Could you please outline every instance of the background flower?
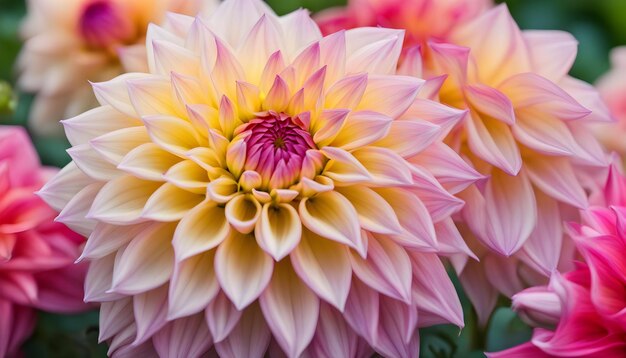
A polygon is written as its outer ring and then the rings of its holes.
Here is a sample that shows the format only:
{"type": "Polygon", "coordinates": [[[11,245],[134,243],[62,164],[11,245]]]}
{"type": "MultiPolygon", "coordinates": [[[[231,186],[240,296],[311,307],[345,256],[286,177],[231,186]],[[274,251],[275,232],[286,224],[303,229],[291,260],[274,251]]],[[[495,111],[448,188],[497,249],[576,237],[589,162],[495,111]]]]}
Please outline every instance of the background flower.
{"type": "MultiPolygon", "coordinates": [[[[150,0],[126,1],[120,0],[67,0],[60,6],[56,0],[28,0],[28,15],[22,26],[22,36],[25,40],[24,48],[20,56],[17,66],[20,73],[19,86],[23,91],[38,93],[30,113],[30,127],[38,133],[53,134],[60,132],[59,120],[76,115],[97,105],[87,81],[97,82],[112,78],[124,71],[140,70],[145,68],[145,33],[148,23],[163,21],[166,11],[194,14],[200,10],[201,1],[176,0],[150,0]]],[[[207,1],[207,8],[213,2],[207,1]]]]}
{"type": "Polygon", "coordinates": [[[549,287],[528,289],[518,295],[523,297],[522,304],[518,298],[518,307],[525,309],[533,316],[559,316],[557,328],[547,329],[537,328],[530,343],[488,356],[493,357],[508,357],[514,354],[518,356],[540,356],[576,357],[587,356],[620,357],[626,355],[626,299],[624,298],[626,253],[625,219],[626,211],[626,178],[621,175],[616,167],[612,167],[605,188],[606,207],[593,207],[586,211],[585,224],[581,225],[576,223],[570,225],[571,233],[585,261],[579,264],[576,269],[563,275],[555,274],[549,287]],[[560,301],[560,308],[550,305],[535,306],[538,298],[545,301],[560,301]],[[543,291],[542,296],[537,296],[536,291],[543,291]]]}
{"type": "Polygon", "coordinates": [[[83,241],[82,237],[74,233],[61,224],[52,222],[56,213],[34,194],[56,170],[41,167],[36,154],[24,130],[18,127],[0,127],[0,134],[0,357],[16,353],[20,345],[31,333],[34,328],[36,319],[35,309],[65,313],[82,311],[89,307],[82,302],[85,265],[73,265],[74,260],[78,257],[79,246],[83,241]]]}
{"type": "Polygon", "coordinates": [[[476,0],[472,1],[464,0],[415,0],[411,1],[395,0],[349,0],[347,6],[327,9],[317,14],[315,18],[324,34],[329,34],[339,30],[360,27],[373,27],[378,26],[406,30],[405,46],[424,44],[428,41],[438,41],[445,42],[453,28],[458,26],[472,19],[492,5],[492,0],[476,0]]]}
{"type": "Polygon", "coordinates": [[[430,43],[425,47],[417,47],[409,50],[400,71],[439,81],[438,98],[442,103],[468,110],[468,114],[448,135],[445,142],[459,152],[488,179],[458,194],[467,204],[462,210],[463,236],[481,259],[481,263],[455,263],[470,298],[478,308],[481,321],[485,322],[496,303],[498,292],[509,296],[530,284],[538,284],[562,263],[571,266],[572,246],[563,240],[561,224],[564,219],[576,219],[576,209],[589,206],[582,176],[590,167],[601,168],[608,162],[600,145],[590,133],[590,123],[611,120],[594,87],[566,75],[576,56],[577,41],[568,33],[555,31],[521,31],[503,4],[453,29],[448,38],[450,43],[430,43]],[[490,250],[479,249],[480,243],[490,250]],[[495,285],[496,291],[485,286],[495,285]]]}
{"type": "Polygon", "coordinates": [[[598,80],[597,87],[608,106],[617,123],[601,124],[594,127],[596,135],[604,146],[609,150],[617,152],[622,158],[626,152],[626,144],[624,140],[626,132],[626,47],[615,48],[611,53],[612,68],[598,80]]]}

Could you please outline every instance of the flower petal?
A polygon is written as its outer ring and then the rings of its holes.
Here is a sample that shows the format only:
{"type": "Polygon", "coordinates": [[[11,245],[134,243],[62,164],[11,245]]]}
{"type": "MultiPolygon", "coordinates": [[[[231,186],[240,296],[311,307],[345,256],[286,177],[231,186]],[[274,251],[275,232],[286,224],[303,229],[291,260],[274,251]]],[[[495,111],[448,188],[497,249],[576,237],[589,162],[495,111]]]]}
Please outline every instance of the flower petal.
{"type": "Polygon", "coordinates": [[[113,278],[112,291],[129,295],[140,293],[157,287],[167,282],[170,278],[174,265],[174,255],[171,245],[171,241],[175,226],[171,224],[159,224],[155,223],[135,237],[121,254],[116,262],[113,278]]]}
{"type": "Polygon", "coordinates": [[[352,272],[347,248],[342,245],[318,236],[310,231],[305,230],[299,244],[291,254],[291,260],[294,270],[307,285],[312,290],[321,298],[327,301],[341,311],[343,311],[350,287],[352,272]]]}
{"type": "Polygon", "coordinates": [[[404,249],[390,240],[384,237],[378,238],[371,236],[368,241],[368,255],[365,260],[352,252],[350,256],[355,275],[369,286],[377,291],[386,295],[408,303],[411,303],[411,263],[407,254],[404,249]]]}
{"type": "Polygon", "coordinates": [[[291,204],[278,204],[274,205],[267,203],[263,205],[260,217],[256,224],[255,232],[255,236],[259,246],[269,254],[277,261],[279,261],[290,253],[298,244],[302,235],[302,226],[297,212],[291,204]]]}
{"type": "Polygon", "coordinates": [[[300,279],[287,262],[283,261],[276,266],[271,282],[260,297],[259,301],[264,315],[274,338],[289,357],[299,357],[313,339],[319,313],[319,299],[300,279]]]}
{"type": "Polygon", "coordinates": [[[264,357],[268,349],[271,337],[271,333],[268,328],[262,313],[257,304],[255,304],[246,309],[238,323],[224,340],[217,342],[215,346],[217,352],[220,356],[227,357],[239,357],[260,358],[264,357]]]}
{"type": "Polygon", "coordinates": [[[420,88],[424,85],[424,81],[413,77],[393,75],[394,76],[373,75],[369,75],[367,86],[362,99],[357,109],[362,110],[370,110],[379,112],[395,119],[404,113],[414,101],[420,88]],[[394,93],[395,95],[389,97],[388,93],[394,93]]]}
{"type": "Polygon", "coordinates": [[[350,246],[363,255],[365,248],[360,229],[357,212],[348,199],[334,191],[330,191],[321,193],[314,197],[304,199],[300,201],[299,208],[300,217],[304,225],[313,232],[323,237],[350,246]]]}
{"type": "Polygon", "coordinates": [[[534,229],[537,221],[537,212],[534,191],[528,178],[524,172],[516,176],[510,176],[495,169],[486,184],[485,195],[487,220],[486,233],[486,244],[503,255],[509,256],[519,250],[534,229]]]}
{"type": "Polygon", "coordinates": [[[214,267],[215,251],[210,251],[188,258],[182,261],[177,261],[170,281],[167,312],[167,319],[172,320],[194,314],[202,311],[217,294],[219,289],[219,284],[215,276],[214,267]]]}
{"type": "MultiPolygon", "coordinates": [[[[215,342],[220,342],[227,338],[238,323],[242,315],[242,311],[237,310],[237,309],[223,292],[220,290],[214,298],[206,308],[205,317],[210,331],[215,342]]],[[[244,312],[253,308],[251,307],[243,311],[244,312]]]]}
{"type": "Polygon", "coordinates": [[[246,307],[259,297],[268,284],[271,278],[274,265],[272,258],[259,248],[253,237],[239,234],[233,231],[230,238],[227,239],[218,247],[215,259],[215,271],[219,282],[222,289],[235,305],[239,311],[246,307]]]}
{"type": "Polygon", "coordinates": [[[227,238],[229,237],[231,230],[230,226],[226,220],[225,209],[213,202],[206,201],[188,212],[181,220],[178,224],[174,234],[172,243],[176,256],[177,261],[183,261],[193,256],[215,248],[227,238]]]}

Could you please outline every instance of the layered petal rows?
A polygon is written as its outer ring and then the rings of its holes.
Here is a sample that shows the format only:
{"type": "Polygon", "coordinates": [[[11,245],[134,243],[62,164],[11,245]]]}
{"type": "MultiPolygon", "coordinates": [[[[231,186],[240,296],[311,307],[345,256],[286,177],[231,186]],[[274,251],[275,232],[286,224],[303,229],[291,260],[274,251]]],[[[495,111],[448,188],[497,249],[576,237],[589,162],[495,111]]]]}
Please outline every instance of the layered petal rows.
{"type": "Polygon", "coordinates": [[[91,262],[86,284],[85,300],[101,303],[100,340],[109,342],[111,355],[133,354],[196,357],[212,350],[223,356],[261,357],[270,349],[294,358],[306,353],[318,356],[366,356],[373,351],[389,357],[414,356],[419,348],[418,326],[447,322],[463,326],[461,307],[438,253],[471,255],[449,216],[461,209],[463,201],[452,196],[483,177],[440,141],[467,113],[429,100],[427,84],[419,78],[395,74],[403,42],[403,31],[379,28],[360,28],[324,36],[305,10],[278,17],[262,2],[255,0],[226,0],[211,13],[196,18],[171,14],[165,27],[151,25],[147,34],[148,71],[124,74],[112,80],[92,84],[100,106],[64,122],[73,161],[45,186],[40,195],[60,213],[58,220],[89,238],[81,257],[91,262]]]}
{"type": "Polygon", "coordinates": [[[457,193],[466,203],[458,222],[463,226],[463,236],[482,262],[459,263],[462,280],[483,321],[494,306],[498,291],[509,296],[522,289],[528,282],[538,284],[562,264],[572,266],[573,245],[563,238],[561,223],[565,220],[577,220],[577,210],[589,206],[583,179],[590,173],[607,166],[607,156],[591,131],[591,124],[598,122],[609,122],[611,118],[594,87],[566,75],[576,56],[576,41],[570,34],[556,31],[520,31],[504,4],[485,12],[473,20],[454,28],[448,37],[449,43],[431,42],[424,46],[409,49],[399,72],[426,78],[440,91],[433,94],[442,103],[467,111],[466,115],[450,132],[445,141],[488,179],[457,193]]]}
{"type": "Polygon", "coordinates": [[[0,129],[0,357],[17,355],[20,346],[32,332],[35,326],[37,309],[54,312],[65,313],[79,312],[88,308],[82,301],[83,292],[82,286],[85,276],[85,265],[73,265],[79,253],[79,247],[84,239],[61,224],[52,222],[56,213],[34,194],[55,171],[51,169],[41,167],[36,153],[23,128],[6,126],[0,129]]]}

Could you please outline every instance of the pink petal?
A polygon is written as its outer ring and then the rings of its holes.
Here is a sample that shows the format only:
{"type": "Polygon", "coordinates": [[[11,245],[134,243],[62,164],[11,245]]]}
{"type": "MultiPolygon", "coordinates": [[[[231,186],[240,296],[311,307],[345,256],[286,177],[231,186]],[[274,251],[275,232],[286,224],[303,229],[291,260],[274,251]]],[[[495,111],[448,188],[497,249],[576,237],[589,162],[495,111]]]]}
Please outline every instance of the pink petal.
{"type": "Polygon", "coordinates": [[[471,107],[479,113],[489,116],[507,124],[511,125],[515,123],[515,115],[512,103],[506,95],[494,88],[484,85],[477,84],[475,85],[469,85],[465,86],[465,97],[471,107]]]}
{"type": "Polygon", "coordinates": [[[346,31],[347,55],[346,67],[352,72],[365,72],[373,74],[395,74],[402,46],[405,31],[392,29],[370,27],[372,28],[359,28],[346,31]]]}
{"type": "Polygon", "coordinates": [[[533,70],[545,77],[553,81],[557,81],[566,76],[573,64],[577,54],[578,42],[570,33],[562,31],[552,31],[528,30],[523,32],[524,39],[528,45],[533,70]]]}
{"type": "Polygon", "coordinates": [[[519,250],[534,229],[537,219],[537,209],[533,189],[529,180],[524,172],[514,177],[495,170],[486,184],[485,196],[487,221],[486,232],[486,244],[503,255],[509,256],[519,250]]]}
{"type": "Polygon", "coordinates": [[[526,161],[527,172],[533,184],[540,188],[545,193],[557,200],[579,208],[586,208],[588,204],[586,195],[584,191],[576,177],[575,171],[567,159],[551,157],[540,157],[536,156],[526,161]]]}
{"type": "Polygon", "coordinates": [[[261,294],[268,284],[272,276],[274,263],[271,257],[258,247],[253,237],[234,233],[217,248],[215,260],[215,272],[221,287],[224,292],[231,300],[239,310],[243,309],[255,300],[261,294]]]}
{"type": "Polygon", "coordinates": [[[320,314],[315,335],[308,349],[314,357],[325,357],[329,358],[336,357],[355,357],[357,352],[357,343],[358,337],[352,329],[348,326],[341,313],[329,305],[322,303],[320,307],[320,314]]]}
{"type": "Polygon", "coordinates": [[[522,161],[518,146],[511,132],[510,127],[506,124],[490,118],[478,116],[472,112],[466,122],[469,146],[472,152],[482,159],[506,172],[511,175],[516,175],[522,167],[522,161]]]}
{"type": "Polygon", "coordinates": [[[508,96],[511,100],[516,110],[531,108],[537,112],[549,114],[563,120],[574,120],[582,118],[592,113],[579,103],[556,84],[545,78],[533,73],[523,73],[511,77],[499,85],[498,89],[508,96]]]}
{"type": "Polygon", "coordinates": [[[224,293],[221,290],[210,303],[206,309],[205,314],[206,321],[213,338],[216,343],[227,339],[232,331],[239,322],[243,312],[250,310],[254,310],[254,305],[242,312],[236,309],[236,308],[224,293]]]}
{"type": "Polygon", "coordinates": [[[381,296],[380,303],[380,323],[377,336],[373,347],[379,352],[386,357],[407,357],[419,355],[419,332],[417,328],[418,313],[416,308],[388,297],[381,296]]]}
{"type": "Polygon", "coordinates": [[[305,284],[321,298],[325,300],[343,312],[349,292],[352,274],[348,250],[342,245],[318,236],[306,229],[299,244],[291,254],[290,258],[295,271],[305,284]]]}
{"type": "Polygon", "coordinates": [[[357,278],[353,278],[350,291],[344,312],[344,317],[348,323],[359,336],[364,337],[369,343],[374,342],[378,330],[379,322],[379,300],[380,295],[373,289],[361,281],[357,278]]]}
{"type": "Polygon", "coordinates": [[[530,263],[546,276],[550,275],[557,267],[561,251],[561,246],[563,237],[562,226],[562,221],[557,202],[540,192],[536,192],[537,208],[537,223],[535,228],[522,249],[522,260],[530,263]]]}
{"type": "Polygon", "coordinates": [[[459,327],[464,327],[463,312],[460,301],[453,285],[449,279],[445,267],[435,254],[411,252],[410,256],[413,270],[413,284],[412,289],[413,301],[420,313],[426,311],[442,318],[447,322],[457,325],[459,327]]]}
{"type": "Polygon", "coordinates": [[[273,336],[288,356],[297,357],[305,350],[313,338],[319,314],[319,299],[300,279],[289,264],[283,262],[277,265],[270,283],[259,299],[262,310],[273,336]]]}
{"type": "Polygon", "coordinates": [[[168,320],[172,320],[194,314],[204,310],[209,303],[215,296],[219,289],[219,284],[214,272],[214,251],[211,251],[188,258],[183,261],[176,262],[170,282],[167,315],[168,320]]]}
{"type": "Polygon", "coordinates": [[[365,260],[352,252],[350,256],[355,275],[369,286],[377,291],[389,296],[405,302],[411,302],[411,265],[410,260],[404,249],[392,241],[385,237],[378,239],[372,236],[368,241],[368,255],[365,260]]]}
{"type": "Polygon", "coordinates": [[[423,86],[424,81],[415,77],[397,76],[369,75],[367,86],[360,103],[356,109],[377,111],[392,118],[397,118],[405,112],[406,112],[415,99],[419,90],[423,86]],[[394,96],[389,96],[388,93],[394,93],[394,96]]]}
{"type": "Polygon", "coordinates": [[[160,287],[140,294],[133,297],[133,308],[134,316],[137,327],[137,333],[134,344],[140,344],[151,338],[153,334],[163,327],[167,322],[166,317],[167,313],[168,289],[166,285],[160,287]]]}
{"type": "Polygon", "coordinates": [[[271,333],[267,326],[265,319],[258,305],[254,304],[246,309],[238,323],[230,333],[226,339],[216,343],[215,347],[218,354],[224,357],[240,357],[261,358],[265,356],[271,339],[271,333]]]}
{"type": "Polygon", "coordinates": [[[207,351],[212,344],[212,340],[202,314],[182,318],[168,323],[167,325],[154,335],[153,340],[154,347],[160,357],[199,357],[207,351]]]}
{"type": "Polygon", "coordinates": [[[171,240],[174,230],[174,225],[155,223],[135,237],[116,261],[113,279],[112,291],[130,295],[139,293],[160,286],[168,281],[173,270],[174,262],[174,255],[171,245],[171,240]]]}

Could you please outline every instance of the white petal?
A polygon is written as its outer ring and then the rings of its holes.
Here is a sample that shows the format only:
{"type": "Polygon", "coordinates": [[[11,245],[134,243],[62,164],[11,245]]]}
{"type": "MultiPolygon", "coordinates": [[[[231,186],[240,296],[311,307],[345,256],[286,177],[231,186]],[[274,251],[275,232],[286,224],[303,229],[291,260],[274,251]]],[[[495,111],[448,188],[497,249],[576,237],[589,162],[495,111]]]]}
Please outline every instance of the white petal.
{"type": "Polygon", "coordinates": [[[230,226],[226,220],[224,208],[219,206],[212,202],[206,201],[193,209],[186,214],[179,223],[174,234],[172,243],[175,251],[177,260],[181,261],[193,256],[204,252],[216,247],[226,239],[230,234],[230,226]]]}
{"type": "Polygon", "coordinates": [[[297,212],[290,204],[280,204],[274,205],[266,202],[263,207],[260,218],[257,222],[255,232],[255,236],[260,247],[268,253],[277,261],[279,261],[290,253],[298,244],[302,235],[302,226],[297,212]]]}
{"type": "Polygon", "coordinates": [[[128,224],[138,222],[144,207],[152,193],[162,184],[157,182],[145,181],[129,176],[123,176],[110,181],[104,185],[95,198],[88,216],[106,222],[116,224],[128,224]]]}
{"type": "Polygon", "coordinates": [[[350,202],[345,197],[338,193],[333,191],[318,194],[318,195],[312,198],[306,198],[300,201],[299,208],[300,217],[304,225],[313,232],[323,237],[349,246],[356,249],[358,252],[363,253],[365,248],[361,235],[357,212],[350,202]]]}
{"type": "Polygon", "coordinates": [[[341,311],[343,311],[350,287],[352,272],[348,250],[345,246],[323,238],[305,229],[301,242],[291,254],[291,260],[294,270],[300,277],[318,296],[331,304],[341,311]]]}
{"type": "Polygon", "coordinates": [[[195,194],[177,187],[170,183],[165,183],[154,192],[147,201],[141,214],[142,218],[148,219],[156,221],[167,222],[177,221],[181,219],[193,208],[205,199],[204,195],[195,194]]]}
{"type": "Polygon", "coordinates": [[[132,295],[158,287],[168,281],[173,270],[174,262],[174,254],[171,245],[171,241],[175,226],[171,224],[153,224],[134,238],[118,259],[116,259],[112,291],[132,295]]]}
{"type": "Polygon", "coordinates": [[[259,300],[263,313],[274,337],[286,354],[291,357],[298,357],[307,347],[314,335],[319,313],[319,299],[300,279],[295,273],[290,265],[284,261],[276,266],[271,282],[261,296],[259,300]]]}
{"type": "Polygon", "coordinates": [[[166,284],[155,289],[133,296],[133,308],[134,316],[137,327],[137,335],[133,344],[140,344],[151,338],[153,334],[163,327],[167,323],[166,316],[166,310],[168,298],[168,288],[166,284]]]}
{"type": "Polygon", "coordinates": [[[231,237],[222,243],[217,250],[215,261],[215,269],[218,280],[222,289],[240,311],[256,299],[266,287],[272,276],[274,263],[271,257],[259,248],[252,236],[232,233],[231,237]]]}
{"type": "Polygon", "coordinates": [[[210,251],[189,258],[182,261],[177,261],[174,267],[174,271],[170,281],[167,319],[171,320],[191,315],[203,311],[218,292],[219,288],[219,284],[215,276],[214,269],[214,261],[215,251],[210,251]]]}

